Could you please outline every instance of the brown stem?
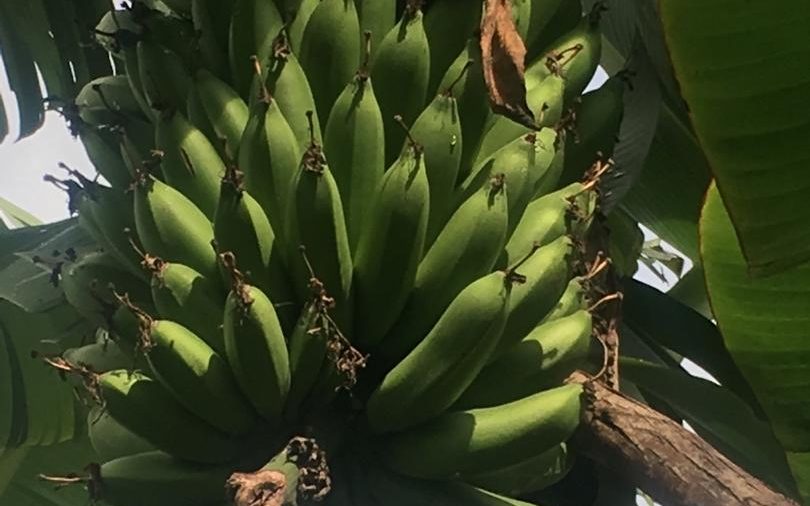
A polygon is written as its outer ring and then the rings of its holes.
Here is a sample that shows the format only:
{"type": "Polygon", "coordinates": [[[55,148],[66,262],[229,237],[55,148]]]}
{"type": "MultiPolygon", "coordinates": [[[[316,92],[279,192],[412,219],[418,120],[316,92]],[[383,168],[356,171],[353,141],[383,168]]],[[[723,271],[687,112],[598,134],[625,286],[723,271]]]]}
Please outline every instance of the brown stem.
{"type": "Polygon", "coordinates": [[[581,425],[571,442],[576,451],[630,479],[657,501],[668,506],[800,506],[796,502],[770,488],[763,482],[747,473],[699,437],[664,415],[610,388],[583,372],[577,371],[568,379],[568,383],[578,383],[584,386],[584,405],[581,425]]]}

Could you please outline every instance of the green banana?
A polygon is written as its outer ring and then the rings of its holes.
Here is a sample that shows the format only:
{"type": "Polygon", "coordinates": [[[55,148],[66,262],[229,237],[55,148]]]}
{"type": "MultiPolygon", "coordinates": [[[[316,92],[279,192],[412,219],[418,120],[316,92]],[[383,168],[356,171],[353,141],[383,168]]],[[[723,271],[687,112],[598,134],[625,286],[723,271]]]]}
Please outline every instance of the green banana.
{"type": "Polygon", "coordinates": [[[458,208],[428,251],[419,265],[413,291],[397,323],[383,340],[377,354],[388,360],[396,362],[407,355],[427,333],[450,303],[469,283],[491,271],[503,247],[507,226],[507,189],[502,178],[496,176],[458,208]]]}
{"type": "Polygon", "coordinates": [[[596,196],[594,192],[581,183],[573,183],[565,187],[531,202],[527,207],[505,247],[507,264],[512,264],[527,254],[534,245],[543,246],[549,244],[558,238],[569,233],[575,237],[580,237],[590,221],[596,196]]]}
{"type": "Polygon", "coordinates": [[[222,181],[220,201],[214,220],[214,234],[218,249],[223,252],[228,251],[232,252],[238,260],[241,269],[247,276],[250,282],[269,295],[274,302],[284,327],[289,328],[296,321],[297,309],[289,284],[286,268],[283,262],[281,248],[265,212],[254,198],[243,189],[242,174],[234,167],[230,165],[222,181]]]}
{"type": "Polygon", "coordinates": [[[322,122],[326,121],[334,103],[343,88],[351,79],[360,62],[361,53],[360,27],[354,0],[322,0],[314,10],[309,18],[303,33],[299,54],[301,65],[307,76],[314,95],[317,115],[322,122]]]}
{"type": "Polygon", "coordinates": [[[166,389],[172,393],[177,401],[191,412],[221,431],[233,435],[245,434],[255,427],[257,420],[253,410],[242,395],[225,360],[200,338],[184,326],[168,320],[156,320],[151,323],[147,331],[149,335],[150,345],[147,350],[147,359],[156,377],[166,389]]]}
{"type": "Polygon", "coordinates": [[[409,143],[393,166],[387,170],[370,204],[364,211],[370,216],[364,223],[355,259],[354,282],[356,315],[354,326],[355,342],[362,347],[370,347],[378,344],[395,322],[406,302],[415,281],[417,269],[422,258],[431,203],[426,155],[421,145],[409,138],[409,143]]]}
{"type": "Polygon", "coordinates": [[[403,475],[390,471],[381,463],[375,460],[362,462],[352,463],[352,486],[365,495],[358,501],[354,494],[355,503],[394,506],[426,505],[457,506],[535,506],[529,503],[501,495],[457,481],[424,480],[403,475]]]}
{"type": "MultiPolygon", "coordinates": [[[[291,51],[288,37],[283,30],[274,41],[274,47],[267,68],[265,83],[270,95],[276,100],[278,107],[295,135],[302,153],[308,146],[310,139],[310,128],[306,112],[315,110],[315,103],[310,85],[305,73],[297,58],[291,51]]],[[[312,117],[315,140],[321,143],[321,127],[317,116],[312,117]]],[[[251,100],[260,99],[262,94],[257,89],[256,93],[251,93],[251,100]]],[[[257,86],[260,80],[255,80],[257,86]]]]}
{"type": "Polygon", "coordinates": [[[289,27],[290,45],[293,50],[296,54],[300,54],[301,45],[305,29],[312,14],[319,4],[321,0],[298,0],[300,3],[294,17],[290,23],[289,27]]]}
{"type": "Polygon", "coordinates": [[[361,33],[369,32],[371,37],[371,44],[369,61],[373,61],[376,52],[381,42],[387,33],[392,29],[396,22],[396,0],[354,0],[358,14],[361,33]]]}
{"type": "Polygon", "coordinates": [[[590,13],[584,16],[573,29],[559,37],[545,52],[543,56],[537,59],[527,66],[524,76],[526,86],[530,94],[532,89],[539,85],[550,75],[558,74],[565,80],[564,101],[565,105],[572,104],[573,99],[580,95],[592,78],[601,57],[602,39],[599,23],[603,7],[602,2],[596,2],[590,13]]]}
{"type": "Polygon", "coordinates": [[[302,160],[292,185],[287,225],[289,250],[288,255],[296,293],[299,300],[309,299],[311,277],[310,266],[327,291],[335,300],[335,319],[342,330],[348,334],[350,328],[352,268],[352,260],[340,193],[320,145],[313,139],[302,160]],[[305,249],[306,259],[302,256],[301,247],[305,249]]]}
{"type": "Polygon", "coordinates": [[[183,61],[178,54],[148,39],[137,42],[137,53],[139,78],[147,102],[151,108],[160,111],[175,110],[184,111],[188,91],[192,83],[191,77],[183,61]]]}
{"type": "MultiPolygon", "coordinates": [[[[371,200],[382,178],[385,167],[385,145],[383,120],[365,62],[358,71],[352,81],[346,86],[337,99],[330,113],[326,126],[324,145],[325,151],[330,154],[329,164],[338,186],[343,204],[351,251],[356,252],[361,232],[369,214],[367,210],[371,200]]],[[[366,60],[370,57],[368,43],[366,49],[366,60]]]]}
{"type": "Polygon", "coordinates": [[[521,263],[520,273],[526,277],[526,281],[513,289],[507,314],[507,320],[499,343],[495,352],[496,355],[518,341],[537,324],[553,307],[565,290],[575,262],[573,257],[574,247],[573,241],[566,235],[543,247],[525,252],[531,255],[521,263]]]}
{"type": "Polygon", "coordinates": [[[442,89],[439,85],[449,67],[479,26],[482,12],[483,2],[472,0],[439,0],[431,3],[425,15],[424,22],[425,32],[430,48],[430,76],[429,93],[433,94],[442,89]]]}
{"type": "Polygon", "coordinates": [[[510,496],[521,496],[547,488],[564,478],[573,466],[575,458],[572,452],[564,442],[538,455],[505,467],[488,471],[466,478],[468,482],[487,490],[510,496]]]}
{"type": "Polygon", "coordinates": [[[115,309],[115,297],[113,292],[126,293],[134,300],[149,307],[151,298],[147,286],[142,279],[121,268],[116,259],[107,253],[91,253],[84,256],[77,262],[63,269],[61,276],[60,283],[68,302],[84,317],[98,324],[104,324],[112,315],[115,309]]]}
{"type": "MultiPolygon", "coordinates": [[[[191,16],[195,30],[198,34],[199,53],[202,64],[218,77],[223,78],[228,77],[229,65],[226,51],[227,43],[227,26],[222,22],[222,18],[230,19],[230,11],[227,5],[218,8],[212,0],[191,0],[191,16]],[[222,34],[222,27],[226,29],[222,34]]],[[[228,4],[224,0],[221,4],[228,4]]]]}
{"type": "Polygon", "coordinates": [[[424,107],[426,101],[430,70],[430,49],[424,27],[420,0],[408,0],[404,13],[400,21],[385,36],[378,50],[371,69],[371,76],[376,85],[377,97],[384,122],[386,166],[399,156],[406,133],[397,124],[395,117],[400,115],[406,126],[410,127],[424,107]],[[404,95],[401,90],[408,90],[404,95]]]}
{"type": "Polygon", "coordinates": [[[475,155],[478,151],[487,124],[492,114],[488,99],[488,93],[483,75],[481,52],[478,38],[473,37],[467,41],[466,45],[447,70],[439,86],[439,90],[452,88],[457,101],[457,105],[462,132],[463,145],[461,160],[457,177],[457,183],[463,181],[470,173],[475,155]]]}
{"type": "Polygon", "coordinates": [[[134,210],[136,229],[145,249],[167,261],[182,263],[194,269],[207,278],[213,280],[218,278],[217,259],[211,243],[213,239],[213,228],[204,213],[181,193],[170,186],[150,176],[144,176],[136,186],[134,193],[134,210]]]}
{"type": "Polygon", "coordinates": [[[118,143],[114,133],[82,123],[77,128],[78,135],[85,149],[90,160],[101,175],[115,188],[122,191],[129,187],[132,181],[132,175],[121,156],[117,147],[118,143]]]}
{"type": "Polygon", "coordinates": [[[229,465],[209,466],[181,461],[166,453],[158,451],[151,451],[124,456],[104,463],[99,470],[100,483],[97,489],[105,502],[119,506],[223,506],[224,484],[235,469],[229,465]]]}
{"type": "Polygon", "coordinates": [[[272,41],[284,24],[282,17],[272,1],[241,0],[235,0],[233,8],[229,32],[228,54],[233,85],[237,92],[244,98],[248,97],[255,74],[253,58],[260,62],[266,61],[272,50],[272,41]]]}
{"type": "Polygon", "coordinates": [[[277,237],[285,237],[285,220],[287,204],[289,199],[289,188],[300,162],[302,152],[294,134],[275,100],[265,92],[262,98],[254,106],[242,137],[237,165],[244,173],[245,188],[256,200],[265,212],[277,237]]]}
{"type": "Polygon", "coordinates": [[[289,338],[289,354],[291,377],[291,383],[285,406],[285,418],[289,421],[297,420],[301,404],[315,383],[327,353],[327,334],[323,326],[324,324],[321,312],[315,303],[311,302],[306,304],[289,338]]]}
{"type": "Polygon", "coordinates": [[[453,404],[472,382],[485,364],[501,336],[512,289],[513,273],[496,271],[472,283],[459,293],[424,340],[387,374],[368,400],[366,414],[371,429],[377,433],[398,431],[431,419],[453,404]]]}
{"type": "Polygon", "coordinates": [[[427,228],[426,245],[430,246],[444,226],[450,214],[452,201],[446,197],[452,195],[460,164],[463,147],[463,139],[457,104],[452,85],[437,95],[415,121],[411,129],[411,136],[424,147],[424,162],[430,189],[430,211],[427,228]]]}
{"type": "Polygon", "coordinates": [[[280,423],[286,397],[290,387],[290,365],[285,339],[275,310],[271,301],[260,289],[246,284],[234,267],[232,256],[226,254],[222,257],[227,258],[234,277],[233,287],[226,301],[223,324],[226,352],[227,358],[238,384],[257,412],[274,426],[280,423]]]}
{"type": "Polygon", "coordinates": [[[532,201],[544,196],[552,192],[561,186],[560,181],[563,172],[565,161],[565,144],[563,141],[564,134],[560,134],[559,130],[555,128],[558,132],[558,137],[555,143],[555,152],[545,177],[541,179],[535,187],[534,194],[531,198],[532,201]]]}
{"type": "Polygon", "coordinates": [[[209,219],[213,218],[219,195],[219,182],[224,173],[224,164],[217,151],[205,135],[190,123],[182,113],[176,111],[172,113],[162,114],[155,128],[155,145],[162,153],[161,167],[167,183],[174,187],[191,200],[209,219]]]}
{"type": "Polygon", "coordinates": [[[137,42],[126,44],[122,44],[123,69],[132,94],[137,103],[142,114],[151,121],[154,117],[155,111],[151,108],[145,94],[143,85],[140,75],[137,47],[137,42]]]}
{"type": "Polygon", "coordinates": [[[397,471],[410,476],[429,478],[446,478],[479,474],[486,470],[496,469],[539,454],[567,440],[579,425],[581,406],[582,385],[570,384],[534,394],[510,403],[488,408],[448,412],[426,423],[403,432],[390,435],[379,443],[386,464],[397,471]]]}
{"type": "Polygon", "coordinates": [[[580,101],[573,106],[573,131],[566,132],[565,143],[566,152],[561,184],[567,184],[573,181],[580,180],[596,161],[609,159],[613,154],[613,149],[616,144],[624,110],[624,93],[626,85],[624,76],[620,74],[609,79],[599,88],[583,95],[580,101]]]}
{"type": "Polygon", "coordinates": [[[160,383],[140,373],[123,370],[117,370],[101,374],[98,379],[100,395],[107,413],[121,425],[159,449],[181,459],[202,463],[214,463],[227,461],[238,455],[238,448],[230,439],[182,407],[160,383]]]}
{"type": "MultiPolygon", "coordinates": [[[[527,102],[530,108],[534,113],[538,128],[552,127],[562,118],[563,108],[563,98],[565,86],[565,81],[559,74],[550,74],[541,83],[527,91],[527,102]]],[[[484,162],[500,149],[519,137],[532,131],[504,116],[494,115],[489,127],[481,142],[474,166],[477,166],[484,162]]]]}
{"type": "Polygon", "coordinates": [[[555,305],[543,319],[540,323],[548,322],[571,315],[579,310],[588,308],[589,304],[589,300],[590,280],[585,276],[578,276],[571,279],[565,290],[555,305]]]}
{"type": "Polygon", "coordinates": [[[508,202],[509,224],[506,237],[510,237],[534,194],[536,186],[546,178],[554,156],[554,146],[556,139],[556,131],[544,127],[540,132],[527,134],[517,138],[493,154],[491,159],[477,167],[467,179],[460,185],[459,192],[463,202],[495,174],[504,174],[508,184],[509,198],[508,202]]]}
{"type": "Polygon", "coordinates": [[[102,460],[106,461],[142,452],[155,451],[154,446],[121,425],[99,406],[93,406],[87,416],[87,433],[94,450],[102,460]]]}
{"type": "Polygon", "coordinates": [[[454,408],[466,409],[495,406],[515,401],[530,395],[537,391],[557,385],[586,360],[593,341],[591,316],[587,310],[580,310],[570,315],[543,323],[531,331],[519,342],[513,345],[483,369],[475,380],[459,399],[454,408]]]}
{"type": "Polygon", "coordinates": [[[96,126],[103,125],[114,125],[120,123],[122,118],[131,117],[145,120],[140,107],[125,75],[99,77],[86,84],[79,92],[74,101],[75,105],[78,109],[79,117],[88,124],[96,126]]]}
{"type": "Polygon", "coordinates": [[[546,53],[554,41],[573,30],[580,21],[583,15],[581,0],[550,0],[540,1],[532,0],[530,18],[524,42],[526,47],[525,62],[532,62],[539,56],[546,53]]]}
{"type": "Polygon", "coordinates": [[[215,144],[223,140],[225,144],[225,151],[228,155],[228,159],[235,160],[238,154],[241,137],[249,116],[249,109],[237,92],[226,83],[207,70],[202,69],[197,71],[194,77],[194,84],[202,105],[216,134],[215,144]]]}
{"type": "Polygon", "coordinates": [[[121,369],[130,366],[131,362],[129,358],[122,350],[117,343],[107,337],[103,337],[95,342],[86,345],[65,350],[61,355],[65,360],[71,364],[83,366],[97,373],[101,373],[116,369],[121,369]]]}
{"type": "Polygon", "coordinates": [[[228,158],[225,148],[225,143],[219,138],[200,98],[197,88],[193,85],[189,91],[186,106],[187,118],[196,128],[202,132],[224,160],[228,158]]]}
{"type": "Polygon", "coordinates": [[[178,14],[187,15],[191,14],[191,8],[192,0],[160,0],[165,4],[173,11],[178,14]]]}

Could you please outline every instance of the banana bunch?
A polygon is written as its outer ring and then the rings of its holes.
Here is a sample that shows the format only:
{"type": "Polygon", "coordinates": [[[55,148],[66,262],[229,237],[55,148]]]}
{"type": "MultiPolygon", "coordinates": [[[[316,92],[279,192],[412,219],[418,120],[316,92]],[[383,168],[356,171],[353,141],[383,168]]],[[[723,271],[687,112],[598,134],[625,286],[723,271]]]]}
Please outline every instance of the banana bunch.
{"type": "Polygon", "coordinates": [[[597,172],[589,170],[609,149],[621,119],[622,87],[620,81],[580,98],[600,57],[599,8],[583,14],[579,0],[515,0],[512,16],[533,60],[527,62],[528,102],[539,121],[534,131],[490,112],[477,33],[482,4],[471,0],[408,0],[139,0],[100,19],[96,37],[111,53],[121,74],[96,80],[81,91],[68,118],[104,180],[61,180],[83,225],[100,249],[63,267],[60,280],[67,300],[105,334],[106,343],[64,353],[61,365],[77,374],[96,406],[88,413],[88,432],[101,460],[87,482],[93,497],[115,506],[247,505],[260,490],[270,505],[320,501],[337,505],[525,505],[518,497],[561,480],[574,460],[565,443],[579,424],[581,386],[563,384],[572,370],[597,366],[591,309],[599,293],[584,257],[584,243],[598,203],[597,172]]]}

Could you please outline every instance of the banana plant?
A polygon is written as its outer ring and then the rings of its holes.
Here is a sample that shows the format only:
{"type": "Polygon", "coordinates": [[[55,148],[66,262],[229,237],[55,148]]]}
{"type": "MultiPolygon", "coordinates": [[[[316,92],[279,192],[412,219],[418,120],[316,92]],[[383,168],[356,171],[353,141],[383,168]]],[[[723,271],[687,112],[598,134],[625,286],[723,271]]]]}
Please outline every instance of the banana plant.
{"type": "Polygon", "coordinates": [[[661,416],[689,424],[709,448],[763,490],[791,504],[810,504],[810,342],[806,333],[810,211],[802,195],[810,183],[802,166],[810,116],[810,13],[804,0],[787,0],[782,10],[763,3],[618,0],[135,0],[119,6],[106,0],[0,0],[0,55],[11,94],[0,96],[0,142],[37,135],[46,111],[57,111],[84,146],[99,177],[90,179],[75,171],[48,180],[67,193],[69,219],[46,225],[12,203],[0,199],[0,501],[38,506],[87,504],[253,506],[260,490],[268,504],[622,505],[634,503],[648,476],[609,467],[582,444],[593,391],[572,381],[583,371],[661,416]],[[680,257],[694,266],[666,293],[633,278],[640,270],[680,257]],[[656,258],[644,255],[644,228],[663,242],[656,258]],[[716,384],[686,373],[685,359],[712,375],[716,384]]]}

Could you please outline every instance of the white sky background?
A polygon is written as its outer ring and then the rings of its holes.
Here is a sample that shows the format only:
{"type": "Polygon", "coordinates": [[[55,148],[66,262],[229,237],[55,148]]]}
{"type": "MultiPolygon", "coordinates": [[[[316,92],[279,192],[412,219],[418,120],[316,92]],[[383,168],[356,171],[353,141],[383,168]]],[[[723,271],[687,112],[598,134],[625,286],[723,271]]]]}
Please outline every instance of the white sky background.
{"type": "MultiPolygon", "coordinates": [[[[43,181],[43,176],[47,174],[65,177],[65,172],[57,166],[61,162],[92,177],[96,174],[81,143],[76,139],[72,138],[61,116],[55,112],[48,112],[43,127],[33,135],[21,141],[16,141],[18,133],[16,102],[10,90],[4,72],[0,71],[0,93],[8,114],[11,132],[0,146],[0,196],[19,206],[45,222],[61,220],[68,216],[67,198],[64,192],[43,181]]],[[[636,278],[663,291],[669,290],[670,285],[663,282],[645,267],[640,265],[636,278]]],[[[608,76],[599,68],[589,88],[599,87],[608,76]]],[[[687,360],[684,365],[690,373],[711,379],[706,373],[687,360]]],[[[665,271],[671,284],[676,280],[671,273],[665,271]]],[[[649,504],[639,496],[638,505],[649,504]]],[[[687,259],[686,271],[691,267],[691,262],[687,259]]],[[[645,235],[650,238],[651,234],[645,230],[645,235]]]]}

